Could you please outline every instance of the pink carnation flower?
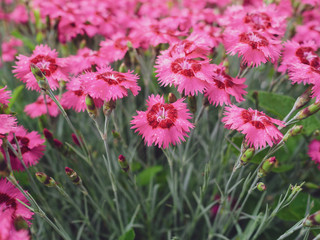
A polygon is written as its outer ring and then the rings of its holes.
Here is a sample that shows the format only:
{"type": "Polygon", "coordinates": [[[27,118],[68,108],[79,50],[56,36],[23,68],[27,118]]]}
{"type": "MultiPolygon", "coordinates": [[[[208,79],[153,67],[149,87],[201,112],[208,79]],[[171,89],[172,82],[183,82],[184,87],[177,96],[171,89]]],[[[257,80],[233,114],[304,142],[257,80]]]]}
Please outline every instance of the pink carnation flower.
{"type": "Polygon", "coordinates": [[[11,91],[6,91],[7,86],[6,86],[2,88],[0,88],[0,104],[5,105],[3,106],[7,106],[9,103],[9,99],[11,98],[10,93],[11,95],[11,91]]]}
{"type": "Polygon", "coordinates": [[[181,43],[175,44],[167,50],[161,52],[161,55],[157,57],[155,69],[157,68],[156,72],[159,79],[160,84],[164,86],[171,85],[178,87],[178,91],[187,95],[196,95],[200,92],[203,92],[205,88],[209,87],[209,84],[213,82],[211,78],[211,74],[212,70],[208,60],[200,60],[194,58],[202,58],[208,50],[207,46],[202,45],[189,41],[182,41],[181,43]]]}
{"type": "Polygon", "coordinates": [[[25,106],[24,110],[28,116],[29,116],[32,118],[36,118],[46,114],[49,113],[50,116],[57,117],[60,112],[57,105],[54,102],[49,96],[46,96],[46,102],[45,104],[44,98],[45,97],[41,94],[34,103],[29,104],[25,106]]]}
{"type": "Polygon", "coordinates": [[[318,168],[320,169],[320,141],[315,139],[311,141],[311,144],[310,142],[308,149],[309,147],[308,154],[313,161],[317,164],[318,164],[318,168]]]}
{"type": "Polygon", "coordinates": [[[248,86],[243,84],[246,79],[244,78],[233,78],[226,73],[224,67],[220,66],[213,65],[213,71],[212,76],[213,82],[205,91],[205,96],[207,96],[210,103],[217,106],[225,104],[229,105],[231,104],[230,95],[235,97],[236,101],[240,102],[244,100],[243,96],[247,93],[244,89],[248,86]]]}
{"type": "Polygon", "coordinates": [[[28,89],[40,91],[41,90],[39,86],[30,69],[30,65],[34,64],[39,67],[41,71],[45,74],[50,86],[53,90],[59,88],[59,81],[63,79],[63,80],[67,80],[67,74],[63,68],[63,61],[58,58],[58,54],[55,50],[51,50],[48,46],[44,45],[38,45],[35,49],[30,57],[25,56],[20,54],[17,58],[19,60],[15,63],[18,65],[14,67],[13,73],[15,73],[15,76],[25,83],[26,83],[28,89]]]}
{"type": "MultiPolygon", "coordinates": [[[[37,164],[40,158],[44,155],[45,147],[44,142],[46,141],[35,131],[28,133],[22,126],[18,126],[14,131],[22,154],[23,161],[27,167],[37,164]]],[[[22,164],[20,161],[10,149],[9,150],[11,165],[13,170],[25,170],[22,164]]],[[[8,136],[8,140],[12,145],[17,152],[19,152],[15,142],[12,131],[8,136]]],[[[1,150],[3,153],[4,151],[2,148],[1,150]]]]}
{"type": "Polygon", "coordinates": [[[20,217],[29,223],[29,220],[31,220],[33,213],[26,207],[17,200],[18,199],[27,205],[29,205],[27,200],[21,192],[12,184],[5,179],[0,179],[0,239],[17,240],[23,240],[30,239],[30,237],[27,230],[16,230],[14,226],[14,222],[16,218],[20,217]]]}
{"type": "MultiPolygon", "coordinates": [[[[86,104],[85,99],[87,94],[86,93],[85,88],[83,84],[82,78],[73,78],[70,82],[67,83],[67,89],[68,91],[63,94],[61,99],[61,103],[63,107],[69,109],[73,109],[77,112],[85,111],[86,109],[86,104]]],[[[103,100],[99,98],[93,98],[95,103],[95,107],[100,108],[103,104],[103,100]]]]}
{"type": "Polygon", "coordinates": [[[225,31],[225,43],[226,49],[228,54],[233,55],[237,54],[243,57],[242,60],[245,64],[250,65],[252,63],[253,67],[258,66],[262,63],[266,63],[269,59],[273,64],[278,60],[280,53],[281,41],[277,40],[261,31],[258,32],[254,31],[246,32],[242,32],[235,30],[225,31]]]}
{"type": "Polygon", "coordinates": [[[276,128],[274,124],[284,127],[285,126],[283,122],[279,120],[274,119],[266,115],[262,112],[250,108],[247,110],[233,105],[230,107],[226,107],[225,116],[221,121],[225,123],[225,127],[229,129],[233,129],[245,134],[245,138],[249,146],[253,146],[256,148],[265,148],[267,143],[271,147],[275,143],[280,140],[283,136],[281,132],[276,128]]]}
{"type": "Polygon", "coordinates": [[[187,120],[192,118],[191,117],[186,105],[183,101],[185,99],[180,99],[175,102],[170,104],[165,104],[163,96],[155,95],[157,96],[151,95],[148,100],[147,103],[148,108],[146,112],[141,111],[137,111],[138,115],[133,117],[133,120],[131,121],[132,129],[137,129],[134,131],[142,135],[147,146],[151,146],[153,143],[159,147],[167,148],[171,144],[181,143],[181,140],[185,141],[184,137],[188,136],[187,134],[194,125],[187,120]]]}
{"type": "Polygon", "coordinates": [[[128,95],[128,90],[130,90],[135,97],[141,89],[137,84],[137,80],[139,76],[132,74],[132,70],[126,73],[122,73],[115,71],[110,67],[105,67],[103,68],[98,68],[96,72],[89,72],[80,76],[80,81],[83,81],[83,85],[85,92],[94,98],[98,98],[102,99],[106,101],[119,99],[124,97],[128,95]]]}
{"type": "Polygon", "coordinates": [[[14,60],[16,53],[17,55],[17,49],[15,48],[23,45],[23,44],[21,40],[15,38],[11,38],[10,40],[1,44],[2,54],[2,58],[3,62],[9,62],[14,60]]]}
{"type": "MultiPolygon", "coordinates": [[[[14,130],[16,126],[16,118],[8,114],[0,114],[0,124],[1,122],[0,129],[0,134],[5,134],[10,132],[14,130]]],[[[1,139],[0,142],[1,143],[2,143],[1,139]]]]}

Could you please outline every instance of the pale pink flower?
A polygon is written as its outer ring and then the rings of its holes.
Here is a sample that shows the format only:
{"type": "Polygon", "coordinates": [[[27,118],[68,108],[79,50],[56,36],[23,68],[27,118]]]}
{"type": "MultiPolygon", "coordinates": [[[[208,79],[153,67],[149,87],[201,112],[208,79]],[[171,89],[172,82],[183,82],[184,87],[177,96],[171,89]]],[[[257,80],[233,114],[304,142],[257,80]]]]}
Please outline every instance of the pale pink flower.
{"type": "MultiPolygon", "coordinates": [[[[41,136],[35,131],[28,133],[26,129],[22,126],[18,126],[14,131],[17,140],[22,154],[23,161],[27,167],[37,164],[40,159],[44,154],[45,148],[44,144],[45,140],[41,138],[41,136]]],[[[11,164],[13,170],[24,170],[24,167],[20,161],[9,148],[9,152],[11,164]]],[[[16,143],[13,136],[13,132],[8,133],[8,140],[18,153],[18,149],[16,143]]],[[[3,152],[3,149],[0,150],[3,152]]]]}
{"type": "Polygon", "coordinates": [[[280,140],[284,135],[276,128],[274,124],[284,127],[284,122],[270,117],[266,115],[262,112],[249,108],[248,110],[233,105],[230,107],[225,107],[225,116],[221,121],[225,123],[225,127],[229,129],[233,129],[245,134],[245,138],[249,146],[253,146],[257,149],[266,147],[267,143],[271,147],[280,140]]]}
{"type": "Polygon", "coordinates": [[[231,105],[230,95],[236,98],[236,102],[240,102],[244,100],[243,95],[248,93],[243,89],[248,86],[243,84],[246,79],[244,78],[233,78],[226,73],[223,66],[212,65],[213,70],[212,75],[213,82],[205,91],[205,96],[207,96],[210,103],[217,106],[219,105],[221,106],[224,104],[231,105]]]}
{"type": "MultiPolygon", "coordinates": [[[[74,78],[69,82],[67,83],[67,87],[66,87],[68,91],[62,94],[61,103],[63,107],[69,109],[73,109],[77,112],[85,111],[86,109],[86,104],[85,99],[87,94],[86,93],[85,88],[83,84],[82,78],[77,77],[79,78],[74,78]]],[[[93,98],[96,107],[99,108],[103,105],[103,100],[99,98],[93,98]]]]}
{"type": "Polygon", "coordinates": [[[59,80],[67,80],[67,71],[62,67],[66,67],[63,64],[64,61],[58,58],[58,54],[55,50],[51,50],[47,45],[38,45],[35,49],[30,57],[25,56],[20,54],[17,58],[16,66],[14,66],[13,72],[17,78],[26,83],[28,89],[40,91],[41,90],[37,82],[30,69],[30,64],[35,64],[43,72],[47,79],[50,86],[53,90],[59,88],[59,80]]]}
{"type": "Polygon", "coordinates": [[[11,38],[9,41],[3,42],[1,46],[2,50],[2,58],[3,62],[9,62],[14,60],[15,56],[17,53],[17,47],[22,46],[22,44],[23,44],[21,40],[15,38],[11,38]]]}
{"type": "Polygon", "coordinates": [[[10,132],[14,130],[16,126],[16,118],[8,114],[0,114],[0,123],[1,121],[0,130],[0,134],[5,134],[10,132]]]}
{"type": "MultiPolygon", "coordinates": [[[[46,114],[48,113],[50,116],[57,117],[60,112],[57,105],[55,103],[49,96],[46,96],[46,100],[45,102],[43,94],[41,94],[34,103],[29,104],[25,106],[24,111],[29,116],[32,118],[36,118],[46,114]]],[[[58,96],[55,97],[58,98],[58,96]]]]}
{"type": "Polygon", "coordinates": [[[26,207],[17,200],[18,199],[27,205],[29,205],[28,201],[22,193],[12,184],[5,179],[0,179],[0,239],[11,240],[22,240],[31,239],[27,231],[28,230],[23,230],[17,231],[14,226],[14,222],[17,217],[21,217],[22,218],[29,223],[32,217],[33,213],[26,207]]]}
{"type": "Polygon", "coordinates": [[[312,140],[308,147],[308,154],[313,161],[314,161],[316,165],[317,163],[319,170],[320,168],[320,141],[315,139],[313,140],[312,140]]]}
{"type": "Polygon", "coordinates": [[[268,61],[275,63],[278,59],[280,55],[281,41],[277,40],[261,31],[257,32],[256,31],[246,32],[240,32],[236,30],[232,30],[225,33],[225,43],[226,49],[228,54],[233,55],[237,54],[242,57],[242,61],[249,66],[252,64],[253,67],[258,66],[262,63],[266,63],[268,61]]]}
{"type": "Polygon", "coordinates": [[[129,71],[126,73],[122,73],[115,71],[110,67],[104,67],[102,68],[98,68],[96,72],[88,72],[85,74],[79,76],[80,80],[84,82],[83,83],[84,91],[88,94],[94,98],[98,98],[102,99],[106,101],[112,100],[116,100],[124,97],[128,95],[128,90],[130,90],[135,97],[141,89],[137,83],[138,76],[133,74],[133,71],[129,71]]]}
{"type": "Polygon", "coordinates": [[[184,99],[180,99],[175,102],[170,104],[165,104],[163,96],[155,95],[157,96],[151,95],[147,101],[148,110],[144,112],[142,111],[137,111],[138,115],[133,117],[133,120],[131,121],[132,129],[136,129],[135,132],[138,132],[143,138],[148,147],[154,144],[159,147],[167,148],[171,144],[181,143],[181,141],[185,141],[184,137],[188,137],[187,133],[195,126],[187,120],[191,119],[191,115],[188,111],[186,104],[187,103],[183,103],[184,99]]]}

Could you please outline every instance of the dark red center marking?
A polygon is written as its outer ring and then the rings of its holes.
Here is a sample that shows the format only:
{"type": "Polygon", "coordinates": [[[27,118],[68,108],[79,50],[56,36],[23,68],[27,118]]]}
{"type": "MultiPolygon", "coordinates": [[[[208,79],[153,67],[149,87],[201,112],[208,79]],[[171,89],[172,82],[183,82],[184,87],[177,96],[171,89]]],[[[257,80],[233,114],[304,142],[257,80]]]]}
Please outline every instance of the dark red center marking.
{"type": "Polygon", "coordinates": [[[154,105],[153,105],[151,109],[148,111],[147,116],[147,120],[149,124],[153,129],[159,127],[165,129],[169,129],[173,126],[175,122],[178,117],[178,113],[177,111],[172,104],[164,104],[158,103],[154,105]]]}

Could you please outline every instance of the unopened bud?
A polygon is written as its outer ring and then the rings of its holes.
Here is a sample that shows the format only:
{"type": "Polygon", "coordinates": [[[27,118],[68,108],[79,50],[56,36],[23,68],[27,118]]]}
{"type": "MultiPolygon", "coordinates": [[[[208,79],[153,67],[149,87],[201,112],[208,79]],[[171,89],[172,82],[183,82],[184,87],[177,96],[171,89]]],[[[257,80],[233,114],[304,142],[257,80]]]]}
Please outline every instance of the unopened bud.
{"type": "Polygon", "coordinates": [[[300,120],[304,119],[314,114],[320,110],[320,102],[316,102],[318,103],[314,103],[303,109],[299,111],[295,117],[295,119],[300,120]]]}
{"type": "Polygon", "coordinates": [[[176,97],[173,93],[169,93],[168,97],[168,101],[169,103],[173,103],[177,101],[177,98],[176,97]]]}
{"type": "Polygon", "coordinates": [[[38,66],[32,63],[31,62],[30,67],[31,71],[37,82],[39,86],[42,90],[47,91],[51,88],[50,87],[44,73],[42,72],[38,66]]]}
{"type": "Polygon", "coordinates": [[[104,102],[103,109],[104,115],[106,116],[110,116],[110,115],[115,108],[116,106],[116,101],[111,99],[110,101],[106,102],[104,102]]]}
{"type": "Polygon", "coordinates": [[[68,167],[65,167],[65,170],[66,174],[72,182],[72,183],[76,185],[80,185],[82,184],[82,180],[81,179],[76,172],[72,169],[68,167]]]}
{"type": "Polygon", "coordinates": [[[14,218],[14,224],[15,230],[19,231],[20,230],[24,229],[25,230],[29,229],[28,223],[27,222],[23,217],[19,216],[18,216],[14,218]]]}
{"type": "Polygon", "coordinates": [[[291,189],[293,194],[296,194],[300,192],[301,190],[302,192],[302,187],[301,186],[305,183],[300,184],[302,185],[298,185],[292,186],[291,184],[291,189]]]}
{"type": "Polygon", "coordinates": [[[121,138],[119,132],[118,132],[114,130],[112,130],[112,134],[114,138],[119,139],[121,138]]]}
{"type": "Polygon", "coordinates": [[[310,189],[319,189],[319,186],[316,184],[311,182],[307,182],[306,184],[305,182],[305,186],[310,189]]]}
{"type": "Polygon", "coordinates": [[[56,148],[60,148],[63,147],[63,143],[57,139],[53,139],[53,143],[56,148]]]}
{"type": "Polygon", "coordinates": [[[309,227],[311,227],[320,226],[320,211],[317,211],[317,212],[309,216],[304,223],[304,226],[309,227]]]}
{"type": "Polygon", "coordinates": [[[297,125],[293,126],[290,130],[289,129],[285,135],[284,134],[283,141],[285,142],[291,137],[295,136],[301,133],[303,129],[303,126],[301,125],[297,125]]]}
{"type": "Polygon", "coordinates": [[[257,185],[257,189],[262,192],[266,190],[266,185],[262,182],[258,182],[257,185]]]}
{"type": "Polygon", "coordinates": [[[267,175],[272,169],[278,165],[278,162],[275,157],[271,157],[264,161],[264,162],[260,168],[258,172],[258,177],[262,177],[267,175]]]}
{"type": "Polygon", "coordinates": [[[208,107],[210,104],[210,103],[207,96],[204,96],[203,99],[202,103],[204,107],[208,107]]]}
{"type": "Polygon", "coordinates": [[[96,119],[97,115],[98,117],[98,112],[93,99],[90,95],[86,95],[85,101],[86,105],[87,111],[89,115],[92,119],[96,119]]]}
{"type": "Polygon", "coordinates": [[[240,159],[242,164],[245,165],[252,159],[255,153],[255,148],[249,148],[242,154],[240,159]]]}
{"type": "Polygon", "coordinates": [[[119,155],[118,160],[119,163],[122,170],[122,171],[127,173],[128,172],[130,168],[128,162],[127,162],[125,157],[123,155],[119,155]]]}
{"type": "Polygon", "coordinates": [[[6,177],[10,175],[10,171],[5,160],[3,155],[1,151],[0,153],[0,177],[6,177]]]}
{"type": "Polygon", "coordinates": [[[78,138],[77,138],[76,134],[72,133],[71,136],[73,141],[77,146],[81,146],[81,145],[78,138]]]}
{"type": "Polygon", "coordinates": [[[296,109],[296,110],[301,108],[305,106],[311,99],[312,89],[313,86],[312,85],[307,88],[307,89],[302,95],[298,97],[294,105],[294,109],[296,109]]]}
{"type": "Polygon", "coordinates": [[[191,95],[189,95],[188,98],[188,106],[191,112],[194,114],[197,110],[196,97],[191,95]]]}
{"type": "Polygon", "coordinates": [[[47,129],[45,127],[43,130],[44,135],[47,140],[53,140],[53,134],[51,133],[52,132],[47,129]]]}
{"type": "Polygon", "coordinates": [[[45,185],[45,186],[50,187],[55,187],[57,184],[53,178],[48,176],[44,173],[40,172],[38,172],[34,175],[36,175],[37,180],[45,185]]]}
{"type": "Polygon", "coordinates": [[[122,63],[119,68],[119,72],[124,73],[126,72],[126,67],[124,63],[122,63]]]}

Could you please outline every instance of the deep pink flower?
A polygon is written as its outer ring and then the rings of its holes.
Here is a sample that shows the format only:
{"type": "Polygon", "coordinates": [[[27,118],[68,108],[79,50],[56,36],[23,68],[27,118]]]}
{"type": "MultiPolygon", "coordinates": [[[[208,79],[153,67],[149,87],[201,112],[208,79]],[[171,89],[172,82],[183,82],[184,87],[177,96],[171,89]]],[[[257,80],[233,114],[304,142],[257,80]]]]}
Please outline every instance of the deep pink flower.
{"type": "Polygon", "coordinates": [[[253,146],[256,148],[265,148],[267,143],[271,147],[275,143],[280,140],[283,136],[281,132],[276,128],[274,124],[284,127],[284,123],[280,120],[274,119],[266,115],[262,112],[250,108],[247,110],[233,105],[230,107],[225,107],[225,116],[221,121],[225,123],[225,127],[229,129],[233,129],[245,134],[245,138],[249,146],[253,146]]]}
{"type": "Polygon", "coordinates": [[[30,65],[34,64],[39,67],[41,71],[45,74],[51,88],[51,89],[55,89],[59,87],[59,80],[67,80],[67,74],[63,64],[64,61],[58,58],[58,54],[55,50],[51,50],[48,46],[44,45],[38,45],[35,49],[30,57],[25,56],[20,54],[17,58],[19,60],[15,63],[18,65],[13,67],[15,68],[13,71],[16,77],[25,83],[26,83],[28,89],[40,91],[41,90],[39,86],[30,69],[30,65]]]}
{"type": "Polygon", "coordinates": [[[243,57],[242,61],[249,66],[251,63],[253,67],[258,66],[262,63],[266,63],[268,61],[274,63],[279,59],[280,53],[281,41],[277,40],[261,31],[257,32],[256,31],[246,32],[242,32],[235,30],[225,31],[225,43],[226,49],[228,54],[233,55],[237,54],[243,57]]]}
{"type": "Polygon", "coordinates": [[[29,205],[27,200],[21,192],[12,184],[5,179],[0,179],[0,239],[11,240],[23,240],[30,239],[29,235],[27,230],[16,230],[14,226],[14,222],[19,216],[29,223],[29,220],[31,220],[33,213],[26,207],[17,200],[18,199],[27,205],[29,205]]]}
{"type": "MultiPolygon", "coordinates": [[[[28,133],[22,126],[18,126],[14,131],[21,150],[22,156],[24,162],[27,167],[37,164],[40,159],[44,154],[45,148],[44,144],[45,140],[41,138],[41,136],[35,131],[28,133]]],[[[11,165],[13,170],[25,170],[22,164],[20,161],[10,149],[9,150],[11,165]]],[[[8,140],[17,152],[18,151],[12,131],[8,136],[8,140]]],[[[3,152],[3,149],[0,150],[3,152]]]]}
{"type": "MultiPolygon", "coordinates": [[[[54,102],[49,96],[46,96],[46,104],[45,102],[43,94],[41,94],[34,103],[29,104],[25,106],[24,110],[28,116],[29,115],[32,118],[36,118],[46,114],[49,113],[50,116],[57,117],[60,112],[57,105],[54,102]]],[[[55,97],[58,98],[58,96],[55,97]]]]}
{"type": "Polygon", "coordinates": [[[0,129],[0,134],[5,134],[10,132],[14,130],[16,126],[16,118],[8,114],[0,114],[0,124],[1,122],[0,129]]]}
{"type": "Polygon", "coordinates": [[[318,164],[318,168],[320,169],[320,141],[315,139],[311,141],[311,144],[310,142],[308,149],[309,147],[308,154],[313,161],[317,164],[318,164]]]}
{"type": "MultiPolygon", "coordinates": [[[[86,110],[86,106],[85,99],[87,94],[84,87],[82,79],[82,78],[77,77],[79,78],[74,78],[69,82],[67,84],[67,92],[63,93],[61,100],[61,103],[63,107],[69,109],[73,109],[77,112],[85,111],[86,110]]],[[[95,107],[100,108],[103,104],[103,100],[99,98],[93,98],[95,103],[95,107]]]]}
{"type": "Polygon", "coordinates": [[[186,105],[183,101],[185,99],[180,99],[175,102],[170,104],[165,104],[163,96],[155,95],[157,96],[151,95],[147,101],[148,110],[144,112],[142,111],[137,111],[138,115],[133,117],[133,120],[131,121],[132,129],[137,129],[134,131],[142,135],[147,146],[154,144],[159,147],[167,148],[171,144],[181,143],[181,140],[185,141],[184,137],[188,136],[187,134],[194,125],[187,120],[192,118],[191,117],[186,105]]]}
{"type": "Polygon", "coordinates": [[[89,72],[85,74],[79,76],[81,82],[83,80],[83,85],[85,92],[94,98],[98,98],[102,99],[106,101],[119,99],[124,97],[128,95],[128,90],[130,90],[135,97],[141,89],[137,84],[138,76],[131,73],[134,71],[129,71],[126,73],[122,73],[115,71],[110,67],[105,67],[103,68],[98,68],[96,72],[89,72]]]}
{"type": "Polygon", "coordinates": [[[240,102],[244,100],[243,96],[247,93],[244,89],[248,86],[243,84],[246,79],[244,78],[233,78],[226,73],[223,66],[212,65],[213,69],[212,78],[213,82],[205,91],[205,96],[207,96],[210,103],[217,106],[225,104],[230,105],[231,103],[230,99],[230,95],[236,98],[236,102],[240,102]]]}

